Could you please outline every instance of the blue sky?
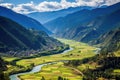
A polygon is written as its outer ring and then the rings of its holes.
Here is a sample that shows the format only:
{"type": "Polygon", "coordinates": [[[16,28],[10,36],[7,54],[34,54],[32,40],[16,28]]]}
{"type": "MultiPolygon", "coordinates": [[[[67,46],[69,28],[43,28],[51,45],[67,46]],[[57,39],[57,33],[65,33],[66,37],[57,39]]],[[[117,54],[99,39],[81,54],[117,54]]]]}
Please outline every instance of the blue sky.
{"type": "MultiPolygon", "coordinates": [[[[5,0],[2,2],[9,3],[19,4],[26,3],[30,3],[28,2],[32,1],[36,3],[39,3],[45,1],[45,0],[5,0]]],[[[51,1],[55,1],[60,2],[62,0],[46,0],[46,1],[50,2],[51,1]]],[[[66,1],[72,2],[76,1],[74,0],[68,0],[66,1]]]]}
{"type": "Polygon", "coordinates": [[[50,11],[54,11],[64,9],[71,7],[85,6],[98,7],[105,5],[109,6],[110,5],[120,2],[120,0],[0,0],[0,6],[3,6],[13,10],[16,12],[24,14],[26,14],[34,12],[41,12],[50,11]]]}
{"type": "MultiPolygon", "coordinates": [[[[7,0],[2,1],[8,3],[20,4],[25,3],[30,3],[28,2],[32,1],[36,3],[39,3],[45,1],[45,0],[7,0]]],[[[60,1],[58,0],[51,0],[52,1],[60,1]]],[[[51,1],[50,0],[46,0],[47,1],[51,1]]]]}

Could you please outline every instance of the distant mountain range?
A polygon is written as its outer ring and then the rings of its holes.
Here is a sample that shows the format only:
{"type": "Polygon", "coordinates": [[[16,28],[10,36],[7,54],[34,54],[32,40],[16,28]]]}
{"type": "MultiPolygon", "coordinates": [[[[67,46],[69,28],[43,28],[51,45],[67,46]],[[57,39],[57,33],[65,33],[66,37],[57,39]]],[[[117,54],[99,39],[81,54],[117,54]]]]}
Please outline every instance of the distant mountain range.
{"type": "Polygon", "coordinates": [[[32,28],[38,30],[44,31],[49,34],[51,34],[51,32],[45,28],[42,24],[34,19],[31,18],[21,14],[14,12],[11,10],[4,7],[0,6],[0,16],[3,16],[9,18],[14,21],[18,23],[28,29],[28,28],[32,28]]]}
{"type": "Polygon", "coordinates": [[[4,26],[5,27],[0,27],[0,34],[6,36],[0,39],[0,51],[4,52],[10,50],[8,51],[12,50],[16,51],[17,50],[30,50],[28,49],[39,50],[52,49],[58,46],[59,44],[59,46],[63,45],[63,44],[52,38],[47,35],[47,34],[51,34],[51,32],[53,32],[55,36],[69,39],[73,39],[75,40],[93,44],[96,44],[105,42],[107,43],[107,39],[109,43],[110,43],[109,39],[110,38],[106,39],[103,37],[108,34],[105,33],[108,33],[113,29],[119,28],[120,22],[120,3],[118,3],[111,6],[93,9],[94,8],[83,6],[85,7],[81,7],[71,8],[67,9],[58,11],[39,13],[32,13],[27,16],[31,16],[36,19],[31,18],[21,14],[16,13],[9,9],[2,7],[0,7],[0,16],[4,16],[2,17],[0,17],[0,26],[4,26]],[[35,20],[35,19],[40,20],[38,21],[43,21],[42,23],[46,22],[44,25],[43,27],[42,24],[35,20]],[[46,28],[44,28],[45,25],[46,28]],[[87,9],[82,9],[85,8],[87,9]],[[47,21],[48,19],[48,23],[47,21]],[[15,27],[16,25],[16,29],[15,27]]]}
{"type": "Polygon", "coordinates": [[[0,42],[0,52],[6,52],[4,53],[9,52],[7,53],[13,56],[30,56],[31,54],[35,54],[42,51],[51,50],[55,49],[60,46],[63,46],[63,44],[58,41],[57,40],[50,37],[43,31],[38,31],[30,29],[30,30],[25,28],[17,23],[9,19],[4,17],[0,17],[0,37],[1,35],[0,42]]]}
{"type": "Polygon", "coordinates": [[[56,11],[42,12],[34,12],[26,15],[33,18],[37,20],[42,23],[42,24],[55,19],[59,17],[63,17],[67,15],[75,12],[78,11],[85,9],[91,10],[92,8],[93,10],[93,7],[83,6],[79,7],[71,7],[69,8],[56,11]]]}
{"type": "Polygon", "coordinates": [[[91,42],[91,41],[96,39],[101,35],[106,32],[110,31],[113,28],[118,24],[119,24],[120,20],[120,3],[116,3],[118,4],[115,4],[111,6],[104,8],[95,8],[97,9],[89,10],[85,9],[68,15],[67,16],[58,18],[54,20],[48,22],[44,24],[45,27],[49,29],[49,30],[54,32],[56,36],[70,39],[73,39],[84,42],[91,42]]]}

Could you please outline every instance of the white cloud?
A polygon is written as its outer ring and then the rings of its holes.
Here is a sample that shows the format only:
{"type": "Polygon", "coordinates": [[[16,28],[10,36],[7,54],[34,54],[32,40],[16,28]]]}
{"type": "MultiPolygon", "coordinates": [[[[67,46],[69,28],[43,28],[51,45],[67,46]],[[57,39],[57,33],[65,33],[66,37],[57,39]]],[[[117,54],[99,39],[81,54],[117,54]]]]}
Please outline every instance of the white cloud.
{"type": "Polygon", "coordinates": [[[45,11],[49,11],[58,10],[62,8],[62,5],[60,3],[56,2],[49,2],[45,1],[41,3],[36,6],[36,9],[39,11],[43,11],[41,12],[45,11]]]}
{"type": "Polygon", "coordinates": [[[104,5],[110,5],[114,4],[118,2],[120,2],[120,0],[75,0],[75,2],[69,2],[66,0],[61,0],[61,2],[53,1],[49,1],[49,2],[46,0],[40,3],[36,4],[32,1],[31,2],[22,4],[14,5],[10,3],[1,3],[0,6],[4,6],[13,10],[17,12],[25,14],[33,12],[37,12],[40,11],[38,12],[50,11],[54,11],[67,8],[70,7],[85,6],[89,6],[96,7],[104,5]]]}
{"type": "Polygon", "coordinates": [[[20,4],[12,8],[12,10],[16,11],[17,12],[27,14],[28,13],[37,11],[35,4],[31,1],[30,3],[22,4],[20,4]]]}
{"type": "Polygon", "coordinates": [[[1,6],[6,7],[11,9],[15,6],[11,3],[3,3],[1,4],[0,5],[1,6]]]}
{"type": "Polygon", "coordinates": [[[120,0],[105,0],[105,4],[108,5],[114,4],[118,2],[120,2],[120,0]]]}

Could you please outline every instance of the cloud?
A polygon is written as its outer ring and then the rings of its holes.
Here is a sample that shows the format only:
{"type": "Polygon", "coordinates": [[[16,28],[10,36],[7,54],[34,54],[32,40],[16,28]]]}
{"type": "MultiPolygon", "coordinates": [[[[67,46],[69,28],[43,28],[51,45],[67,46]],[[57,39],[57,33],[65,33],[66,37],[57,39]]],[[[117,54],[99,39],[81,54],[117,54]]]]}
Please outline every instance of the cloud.
{"type": "Polygon", "coordinates": [[[30,3],[22,4],[20,4],[12,8],[12,10],[16,11],[17,12],[25,14],[37,11],[39,11],[35,8],[38,6],[34,6],[36,5],[31,1],[30,3]]]}
{"type": "Polygon", "coordinates": [[[0,5],[1,6],[6,7],[11,9],[12,8],[15,6],[11,3],[3,3],[1,4],[0,5]]]}
{"type": "Polygon", "coordinates": [[[120,0],[75,0],[74,2],[70,2],[66,0],[61,0],[60,2],[54,1],[50,1],[46,0],[40,3],[36,4],[32,1],[28,3],[21,4],[15,5],[11,3],[1,3],[0,6],[4,6],[13,10],[19,13],[26,14],[33,12],[41,12],[50,11],[54,11],[62,9],[65,9],[69,7],[85,6],[98,7],[104,5],[110,5],[114,4],[118,2],[120,2],[120,0]]]}
{"type": "Polygon", "coordinates": [[[47,11],[49,11],[58,10],[62,8],[62,5],[60,3],[53,1],[55,2],[49,2],[45,1],[41,3],[36,6],[36,8],[37,10],[42,12],[47,11]]]}
{"type": "Polygon", "coordinates": [[[118,2],[120,2],[120,0],[104,0],[106,5],[109,5],[114,4],[118,2]]]}

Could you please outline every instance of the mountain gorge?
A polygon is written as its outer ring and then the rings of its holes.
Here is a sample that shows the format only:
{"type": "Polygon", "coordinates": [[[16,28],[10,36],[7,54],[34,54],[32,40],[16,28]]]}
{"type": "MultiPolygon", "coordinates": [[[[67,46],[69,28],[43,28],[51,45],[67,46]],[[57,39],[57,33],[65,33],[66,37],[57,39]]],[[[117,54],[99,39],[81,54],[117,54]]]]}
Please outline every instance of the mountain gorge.
{"type": "MultiPolygon", "coordinates": [[[[44,12],[34,12],[30,14],[20,14],[13,11],[4,7],[0,6],[0,37],[1,35],[0,42],[0,80],[120,80],[120,2],[110,6],[105,6],[97,8],[85,6],[79,7],[73,7],[66,9],[56,11],[44,12]]],[[[30,3],[27,3],[27,6],[23,3],[22,6],[26,7],[32,5],[34,6],[38,5],[31,1],[30,3]]],[[[55,7],[47,4],[45,0],[46,7],[55,7]]],[[[85,0],[86,3],[91,1],[89,0],[85,0]]],[[[107,0],[104,0],[102,3],[107,0]]],[[[62,1],[66,1],[68,0],[64,0],[62,1]]]]}
{"type": "Polygon", "coordinates": [[[120,19],[119,15],[120,3],[117,3],[117,4],[104,8],[99,8],[91,10],[84,10],[76,12],[72,14],[70,14],[62,18],[62,17],[59,18],[46,23],[43,25],[45,26],[50,30],[54,32],[57,36],[70,39],[73,39],[84,42],[90,42],[90,41],[95,39],[99,37],[101,34],[106,32],[110,30],[114,27],[115,27],[115,25],[119,24],[119,19],[120,19]],[[70,34],[72,35],[69,35],[70,34]]]}
{"type": "Polygon", "coordinates": [[[64,45],[60,42],[48,36],[45,32],[41,31],[30,30],[26,29],[22,26],[15,22],[9,19],[4,17],[0,17],[0,36],[1,34],[0,43],[0,52],[7,52],[7,54],[14,56],[30,56],[31,54],[35,54],[39,52],[44,51],[47,49],[48,50],[52,50],[56,49],[61,46],[62,46],[64,45]]]}

